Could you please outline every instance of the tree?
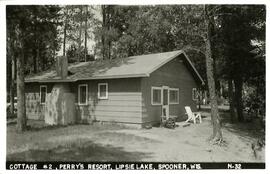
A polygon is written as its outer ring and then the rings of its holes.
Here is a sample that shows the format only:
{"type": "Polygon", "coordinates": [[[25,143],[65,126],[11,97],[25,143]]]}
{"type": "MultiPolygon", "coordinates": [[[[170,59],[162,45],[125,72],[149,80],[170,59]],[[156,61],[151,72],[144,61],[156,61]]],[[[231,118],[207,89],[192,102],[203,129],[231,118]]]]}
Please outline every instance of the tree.
{"type": "Polygon", "coordinates": [[[258,38],[264,40],[265,34],[265,7],[260,5],[256,6],[247,6],[228,5],[224,6],[219,6],[219,13],[225,14],[227,15],[217,16],[220,22],[219,33],[219,40],[217,44],[221,45],[221,49],[218,50],[221,52],[220,62],[222,62],[219,67],[221,76],[220,77],[228,81],[229,91],[230,111],[232,123],[235,119],[236,114],[239,122],[244,120],[243,113],[243,96],[242,96],[244,84],[257,74],[252,71],[257,71],[257,69],[262,69],[255,66],[254,54],[250,52],[255,48],[251,43],[252,40],[257,40],[258,38]],[[245,71],[248,69],[250,71],[245,71]]]}
{"type": "Polygon", "coordinates": [[[88,19],[88,6],[85,6],[85,14],[84,19],[85,25],[84,30],[85,34],[84,43],[84,61],[88,60],[87,59],[87,47],[88,33],[88,21],[87,23],[88,19]]]}
{"type": "Polygon", "coordinates": [[[7,66],[8,66],[7,71],[7,91],[9,91],[9,96],[10,108],[8,108],[8,112],[10,112],[6,114],[11,114],[9,115],[14,116],[14,91],[14,84],[16,71],[15,70],[16,64],[15,60],[15,56],[14,51],[15,53],[14,44],[15,40],[14,39],[14,32],[12,32],[12,28],[13,26],[9,24],[8,26],[7,24],[8,29],[7,30],[7,66]]]}
{"type": "MultiPolygon", "coordinates": [[[[109,17],[109,29],[115,31],[113,48],[119,57],[124,57],[141,54],[170,51],[178,49],[183,49],[193,53],[195,52],[200,54],[196,57],[205,58],[206,56],[206,61],[200,61],[200,69],[204,71],[207,69],[207,76],[211,102],[211,115],[213,126],[213,138],[220,140],[222,137],[216,99],[213,61],[211,45],[213,35],[210,30],[214,29],[209,27],[215,23],[213,15],[214,14],[208,15],[208,8],[204,10],[203,6],[197,6],[186,5],[182,6],[142,6],[138,7],[128,6],[123,7],[119,6],[107,7],[109,6],[102,6],[103,22],[104,27],[108,24],[108,15],[109,17]],[[205,62],[207,66],[205,67],[205,62]]],[[[106,47],[106,39],[110,38],[103,34],[102,40],[103,49],[106,47]]],[[[103,50],[103,55],[106,55],[105,51],[103,50]]],[[[111,53],[113,58],[113,52],[109,52],[111,53]]]]}
{"type": "Polygon", "coordinates": [[[215,82],[214,76],[214,72],[213,67],[214,69],[214,64],[212,56],[211,43],[211,39],[212,33],[211,33],[214,21],[213,16],[209,15],[209,11],[210,7],[209,6],[205,6],[204,8],[205,14],[205,25],[207,28],[206,36],[205,41],[206,45],[205,48],[206,66],[207,72],[208,86],[210,95],[211,109],[211,119],[213,126],[213,133],[212,138],[220,141],[221,139],[222,141],[222,135],[220,121],[218,111],[215,82]]]}
{"type": "Polygon", "coordinates": [[[26,20],[25,16],[28,16],[28,12],[22,9],[22,7],[18,6],[7,6],[7,24],[9,31],[7,32],[15,34],[13,35],[9,35],[12,39],[8,41],[15,40],[14,47],[10,47],[11,50],[16,52],[17,68],[17,98],[18,96],[17,105],[18,114],[17,117],[17,131],[20,132],[24,131],[26,128],[26,119],[25,106],[24,85],[24,51],[23,53],[24,46],[24,42],[25,36],[23,32],[25,29],[25,20],[26,20]],[[14,50],[16,49],[17,51],[14,50]]]}
{"type": "Polygon", "coordinates": [[[20,132],[24,131],[26,128],[26,117],[25,98],[25,94],[24,75],[24,48],[23,37],[25,37],[22,32],[23,24],[22,26],[18,26],[15,28],[15,32],[17,37],[18,42],[17,44],[19,51],[17,61],[17,103],[17,108],[18,112],[17,117],[17,131],[20,132]]]}
{"type": "MultiPolygon", "coordinates": [[[[57,35],[58,15],[57,15],[59,8],[56,6],[7,6],[7,36],[8,61],[8,69],[16,69],[11,67],[11,62],[13,65],[16,61],[17,87],[17,97],[18,101],[17,106],[17,128],[18,132],[23,132],[26,128],[26,116],[24,84],[24,76],[34,72],[42,71],[48,69],[52,64],[57,49],[59,48],[57,43],[58,39],[57,35]]],[[[13,72],[11,76],[9,74],[7,80],[9,85],[13,87],[14,70],[8,70],[9,73],[13,72]]],[[[10,93],[11,98],[13,98],[12,89],[10,93]]]]}
{"type": "Polygon", "coordinates": [[[67,5],[62,7],[61,12],[62,18],[64,19],[63,21],[64,25],[62,29],[63,37],[63,53],[65,56],[66,52],[66,45],[70,46],[71,45],[76,45],[76,58],[78,63],[82,60],[86,61],[87,49],[87,41],[89,38],[88,30],[90,30],[90,25],[93,21],[93,19],[92,6],[82,5],[67,5]],[[81,45],[84,43],[84,46],[81,45]],[[84,38],[83,36],[84,33],[84,38]]]}

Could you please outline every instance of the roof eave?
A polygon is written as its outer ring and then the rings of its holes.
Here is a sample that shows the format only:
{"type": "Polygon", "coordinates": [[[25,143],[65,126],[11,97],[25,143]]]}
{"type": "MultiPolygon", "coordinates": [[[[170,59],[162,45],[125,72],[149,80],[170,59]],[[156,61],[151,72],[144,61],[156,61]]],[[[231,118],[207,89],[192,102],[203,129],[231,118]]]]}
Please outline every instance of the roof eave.
{"type": "Polygon", "coordinates": [[[28,79],[30,80],[25,80],[25,83],[36,83],[34,82],[39,83],[46,83],[61,82],[74,82],[77,80],[69,79],[45,79],[41,80],[37,79],[28,79]]]}
{"type": "Polygon", "coordinates": [[[186,53],[183,51],[183,53],[186,59],[191,66],[194,71],[200,80],[201,81],[201,85],[205,85],[205,82],[204,81],[194,66],[191,61],[188,57],[186,53]]]}
{"type": "Polygon", "coordinates": [[[151,75],[147,73],[142,73],[144,74],[134,74],[120,75],[104,76],[89,77],[85,78],[71,79],[52,79],[40,80],[36,79],[30,80],[25,80],[26,83],[33,83],[35,82],[40,83],[44,83],[67,82],[74,82],[84,80],[96,80],[109,79],[113,79],[130,78],[135,78],[144,77],[148,77],[151,75]]]}
{"type": "Polygon", "coordinates": [[[148,73],[144,73],[142,74],[134,74],[120,75],[104,76],[100,76],[92,77],[82,78],[76,79],[76,81],[83,80],[95,80],[110,79],[114,79],[129,78],[134,78],[145,77],[149,77],[149,74],[148,73]]]}

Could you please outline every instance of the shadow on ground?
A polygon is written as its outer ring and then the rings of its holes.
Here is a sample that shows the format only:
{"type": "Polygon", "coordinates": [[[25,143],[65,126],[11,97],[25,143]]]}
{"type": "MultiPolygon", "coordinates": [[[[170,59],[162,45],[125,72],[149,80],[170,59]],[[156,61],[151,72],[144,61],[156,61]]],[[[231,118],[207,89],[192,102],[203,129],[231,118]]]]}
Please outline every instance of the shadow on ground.
{"type": "Polygon", "coordinates": [[[105,146],[98,144],[93,143],[92,141],[87,141],[82,147],[78,147],[75,143],[68,147],[63,146],[59,146],[55,148],[47,150],[30,150],[18,153],[14,153],[7,156],[7,161],[27,161],[32,162],[32,161],[36,162],[41,161],[83,161],[87,162],[94,161],[140,161],[144,158],[150,157],[151,153],[133,152],[129,152],[125,151],[122,147],[114,147],[110,145],[105,146]]]}
{"type": "Polygon", "coordinates": [[[240,122],[231,123],[230,117],[229,113],[222,112],[221,111],[220,116],[222,120],[222,127],[231,132],[234,134],[238,135],[240,138],[249,139],[257,139],[264,138],[265,134],[265,133],[261,127],[257,125],[253,122],[248,122],[238,123],[240,122]]]}

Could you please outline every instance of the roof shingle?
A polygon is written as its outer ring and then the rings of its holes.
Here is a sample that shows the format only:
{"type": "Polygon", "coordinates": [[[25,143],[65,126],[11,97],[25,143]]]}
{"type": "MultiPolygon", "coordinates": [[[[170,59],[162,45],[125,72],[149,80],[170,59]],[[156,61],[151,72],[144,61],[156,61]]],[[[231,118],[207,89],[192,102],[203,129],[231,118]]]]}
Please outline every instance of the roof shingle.
{"type": "Polygon", "coordinates": [[[55,70],[48,71],[31,77],[26,77],[26,82],[41,82],[64,81],[75,81],[79,80],[102,79],[117,78],[140,77],[146,77],[150,75],[154,71],[163,65],[179,55],[184,52],[181,50],[176,51],[160,53],[134,56],[121,59],[107,60],[98,60],[91,62],[82,62],[74,64],[69,65],[68,69],[71,74],[65,80],[61,80],[57,75],[55,70]]]}

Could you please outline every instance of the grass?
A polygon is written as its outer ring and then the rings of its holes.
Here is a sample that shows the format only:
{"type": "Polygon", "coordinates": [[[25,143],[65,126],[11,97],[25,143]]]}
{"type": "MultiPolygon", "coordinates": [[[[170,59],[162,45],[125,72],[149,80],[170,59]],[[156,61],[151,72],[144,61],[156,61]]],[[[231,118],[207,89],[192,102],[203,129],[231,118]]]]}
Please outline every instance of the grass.
{"type": "Polygon", "coordinates": [[[213,145],[207,141],[212,132],[209,112],[203,111],[203,123],[184,127],[180,126],[174,129],[170,129],[153,127],[152,129],[133,129],[115,124],[107,124],[103,125],[98,123],[91,125],[50,126],[46,126],[41,122],[28,122],[29,130],[21,134],[17,134],[15,130],[15,124],[9,124],[7,130],[7,160],[12,161],[107,161],[150,161],[179,162],[251,162],[264,162],[264,156],[260,159],[255,159],[250,145],[259,137],[264,135],[263,133],[253,129],[247,124],[230,124],[227,118],[229,114],[223,111],[221,115],[224,121],[222,130],[224,138],[226,142],[226,146],[217,146],[213,145]]]}

